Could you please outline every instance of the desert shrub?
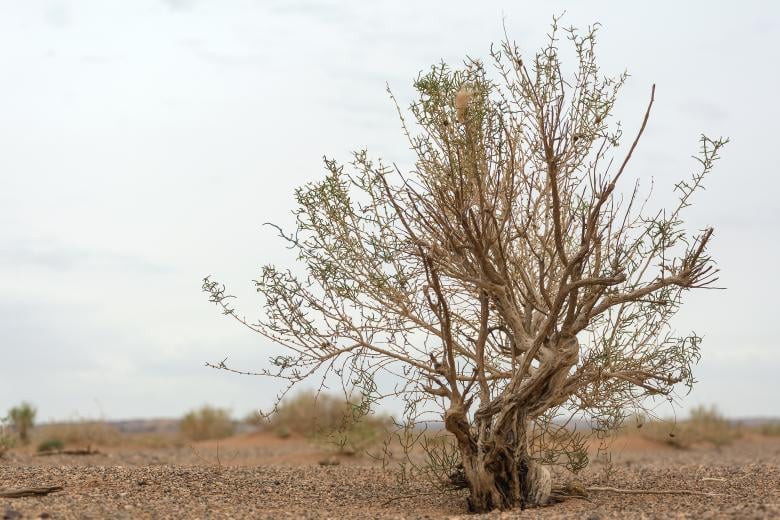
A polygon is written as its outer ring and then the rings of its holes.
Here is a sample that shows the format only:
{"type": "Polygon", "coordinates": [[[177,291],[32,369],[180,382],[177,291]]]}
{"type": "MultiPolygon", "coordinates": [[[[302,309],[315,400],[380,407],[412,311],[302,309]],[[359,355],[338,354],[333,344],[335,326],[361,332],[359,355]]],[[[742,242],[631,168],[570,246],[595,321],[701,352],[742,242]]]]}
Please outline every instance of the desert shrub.
{"type": "Polygon", "coordinates": [[[242,421],[245,424],[253,428],[258,430],[262,429],[267,426],[268,422],[267,418],[258,412],[254,411],[247,414],[242,421]]]}
{"type": "Polygon", "coordinates": [[[319,433],[335,431],[343,427],[349,414],[348,403],[344,400],[325,394],[318,395],[313,392],[303,392],[282,402],[270,418],[269,426],[272,431],[285,430],[292,434],[310,437],[319,433]]]}
{"type": "Polygon", "coordinates": [[[35,436],[40,444],[51,439],[58,440],[69,447],[90,449],[95,446],[116,446],[121,440],[121,434],[116,428],[102,420],[76,419],[70,422],[45,424],[36,428],[35,436]]]}
{"type": "Polygon", "coordinates": [[[20,440],[24,444],[29,444],[29,433],[33,426],[37,411],[35,407],[25,401],[20,404],[9,411],[8,415],[13,425],[14,429],[18,435],[20,440]]]}
{"type": "Polygon", "coordinates": [[[228,410],[205,405],[199,409],[191,411],[184,416],[180,423],[180,433],[186,438],[193,441],[227,438],[235,433],[235,426],[228,410]]]}
{"type": "Polygon", "coordinates": [[[316,440],[334,443],[342,453],[351,453],[361,450],[375,442],[383,435],[390,421],[387,416],[367,413],[368,409],[357,402],[322,393],[302,392],[280,404],[270,418],[267,426],[278,435],[283,438],[296,434],[316,440]]]}
{"type": "Polygon", "coordinates": [[[641,418],[637,419],[637,424],[641,426],[642,435],[649,439],[664,443],[670,446],[681,449],[687,449],[698,443],[707,443],[720,447],[728,444],[740,436],[740,431],[738,427],[723,417],[715,406],[708,407],[700,406],[692,409],[688,419],[680,422],[651,420],[641,418]]]}
{"type": "Polygon", "coordinates": [[[64,443],[61,439],[55,438],[50,438],[43,441],[38,444],[37,451],[40,453],[55,451],[60,451],[64,449],[64,443]]]}
{"type": "Polygon", "coordinates": [[[12,436],[5,433],[0,433],[0,458],[3,458],[10,450],[15,444],[14,438],[12,436]]]}
{"type": "Polygon", "coordinates": [[[692,409],[690,417],[686,424],[690,428],[694,431],[700,440],[711,443],[717,446],[721,446],[729,443],[738,438],[741,434],[738,426],[725,418],[714,405],[709,407],[701,406],[692,409]]]}
{"type": "Polygon", "coordinates": [[[386,434],[389,421],[379,417],[365,417],[358,419],[350,419],[343,428],[336,430],[325,435],[322,439],[336,446],[340,453],[351,455],[364,451],[377,442],[386,434]]]}
{"type": "Polygon", "coordinates": [[[275,428],[275,432],[278,437],[282,439],[286,439],[291,437],[292,433],[288,427],[284,425],[282,425],[275,428]]]}
{"type": "Polygon", "coordinates": [[[14,446],[15,440],[8,430],[7,424],[8,420],[7,418],[0,418],[0,458],[3,458],[8,451],[14,446]]]}
{"type": "MultiPolygon", "coordinates": [[[[595,436],[605,436],[620,425],[624,410],[692,388],[702,337],[675,333],[670,324],[689,290],[715,286],[718,268],[708,251],[714,229],[687,225],[685,213],[704,184],[728,139],[701,137],[696,169],[674,185],[677,195],[658,207],[647,184],[640,187],[629,164],[646,127],[656,97],[654,85],[632,140],[627,142],[613,111],[628,75],[604,76],[596,59],[597,26],[584,31],[558,25],[555,17],[546,42],[538,52],[524,52],[509,38],[491,48],[490,64],[469,57],[460,68],[438,63],[415,79],[416,96],[406,112],[392,95],[413,157],[403,168],[358,149],[346,163],[325,157],[326,176],[297,190],[294,229],[276,228],[285,244],[296,252],[297,268],[264,264],[254,285],[263,300],[261,316],[247,320],[224,285],[207,276],[201,286],[222,312],[287,350],[257,373],[286,379],[292,386],[315,374],[337,374],[343,385],[377,401],[393,395],[405,400],[403,424],[418,422],[428,410],[439,413],[446,429],[456,438],[471,493],[467,503],[471,513],[523,508],[547,503],[551,475],[544,463],[558,461],[580,467],[586,462],[576,432],[559,429],[541,437],[532,432],[555,426],[550,417],[581,414],[595,436]],[[562,63],[567,54],[576,60],[568,73],[562,63]],[[570,48],[559,53],[560,41],[570,48]]],[[[223,361],[209,366],[236,372],[223,361]]]]}
{"type": "Polygon", "coordinates": [[[754,428],[754,430],[763,435],[772,436],[780,436],[780,421],[768,421],[761,424],[754,428]]]}

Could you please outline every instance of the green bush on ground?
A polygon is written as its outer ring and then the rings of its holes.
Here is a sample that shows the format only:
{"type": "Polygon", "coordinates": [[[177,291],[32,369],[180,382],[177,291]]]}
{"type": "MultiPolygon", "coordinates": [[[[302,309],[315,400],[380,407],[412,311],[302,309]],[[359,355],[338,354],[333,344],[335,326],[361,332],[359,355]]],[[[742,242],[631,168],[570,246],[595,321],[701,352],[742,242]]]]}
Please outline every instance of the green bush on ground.
{"type": "Polygon", "coordinates": [[[50,438],[43,441],[38,445],[37,450],[40,453],[50,452],[55,451],[62,451],[64,448],[64,443],[61,439],[55,438],[50,438]]]}

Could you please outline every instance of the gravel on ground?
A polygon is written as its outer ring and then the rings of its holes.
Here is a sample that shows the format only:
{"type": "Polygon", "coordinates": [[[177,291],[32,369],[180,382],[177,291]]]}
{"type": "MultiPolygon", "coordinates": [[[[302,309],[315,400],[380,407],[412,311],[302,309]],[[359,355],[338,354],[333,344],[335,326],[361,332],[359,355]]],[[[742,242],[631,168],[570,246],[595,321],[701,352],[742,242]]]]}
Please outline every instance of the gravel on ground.
{"type": "Polygon", "coordinates": [[[53,486],[62,486],[62,490],[41,497],[0,498],[0,517],[6,519],[29,518],[130,519],[153,518],[199,519],[258,518],[299,518],[310,519],[341,518],[461,518],[478,519],[553,518],[611,519],[624,518],[724,518],[747,519],[780,518],[780,442],[747,444],[739,443],[721,450],[709,449],[684,451],[668,450],[618,453],[611,463],[595,461],[579,478],[585,484],[629,489],[686,490],[713,493],[717,496],[625,494],[604,491],[590,492],[588,499],[572,498],[551,506],[531,510],[472,515],[465,514],[465,492],[440,493],[424,480],[401,483],[395,473],[384,470],[367,459],[353,459],[338,465],[296,464],[232,464],[214,459],[211,452],[180,460],[167,451],[111,453],[105,455],[36,457],[16,454],[0,462],[0,489],[53,486]]]}

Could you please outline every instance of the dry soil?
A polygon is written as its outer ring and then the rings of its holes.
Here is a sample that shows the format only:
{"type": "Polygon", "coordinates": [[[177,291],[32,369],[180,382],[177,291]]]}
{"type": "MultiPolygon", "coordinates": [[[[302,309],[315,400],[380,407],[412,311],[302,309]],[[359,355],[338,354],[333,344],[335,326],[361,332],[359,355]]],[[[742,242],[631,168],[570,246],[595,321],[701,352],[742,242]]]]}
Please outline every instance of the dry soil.
{"type": "Polygon", "coordinates": [[[311,445],[300,439],[281,440],[269,435],[249,435],[221,441],[166,449],[113,448],[97,455],[37,457],[30,453],[13,452],[0,462],[0,489],[62,485],[63,490],[39,497],[0,499],[0,515],[4,518],[178,518],[470,518],[581,518],[585,519],[630,518],[780,518],[780,439],[748,435],[721,450],[705,446],[683,451],[635,438],[620,439],[613,447],[613,462],[595,461],[579,478],[585,486],[606,486],[634,490],[688,490],[717,494],[712,496],[676,494],[627,494],[593,490],[587,499],[573,498],[554,505],[533,510],[475,515],[466,515],[464,492],[438,493],[424,480],[401,484],[395,473],[385,471],[369,457],[342,457],[333,459],[322,446],[311,445]],[[339,465],[318,465],[323,460],[338,460],[339,465]]]}

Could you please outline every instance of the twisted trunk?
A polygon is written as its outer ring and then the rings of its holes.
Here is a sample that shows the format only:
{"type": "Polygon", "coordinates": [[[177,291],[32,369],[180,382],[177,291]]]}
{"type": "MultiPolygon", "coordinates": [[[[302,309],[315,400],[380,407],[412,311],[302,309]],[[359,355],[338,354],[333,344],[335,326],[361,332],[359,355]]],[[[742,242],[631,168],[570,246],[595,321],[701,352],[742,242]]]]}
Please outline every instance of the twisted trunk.
{"type": "Polygon", "coordinates": [[[495,400],[475,415],[476,428],[471,428],[463,405],[453,404],[445,414],[445,428],[457,438],[463,466],[463,474],[470,490],[469,507],[470,512],[485,512],[497,509],[503,510],[541,506],[547,503],[551,488],[551,478],[548,469],[532,459],[528,449],[528,434],[531,417],[536,417],[552,406],[560,404],[565,397],[562,390],[570,370],[578,361],[579,347],[576,337],[568,337],[555,343],[555,349],[545,348],[552,354],[541,352],[542,363],[532,377],[528,378],[516,389],[509,388],[511,399],[506,396],[495,400]]]}
{"type": "Polygon", "coordinates": [[[470,491],[468,506],[469,511],[475,513],[533,507],[545,504],[549,497],[551,486],[551,478],[548,470],[531,459],[528,453],[526,435],[528,424],[523,414],[518,413],[512,424],[494,432],[483,431],[479,439],[474,439],[463,410],[456,407],[448,410],[445,415],[445,426],[457,439],[462,460],[464,476],[470,491]]]}

